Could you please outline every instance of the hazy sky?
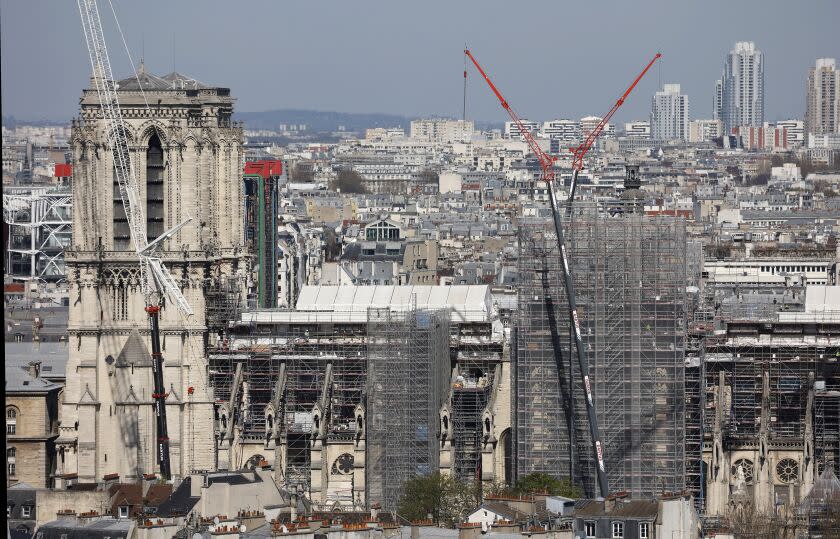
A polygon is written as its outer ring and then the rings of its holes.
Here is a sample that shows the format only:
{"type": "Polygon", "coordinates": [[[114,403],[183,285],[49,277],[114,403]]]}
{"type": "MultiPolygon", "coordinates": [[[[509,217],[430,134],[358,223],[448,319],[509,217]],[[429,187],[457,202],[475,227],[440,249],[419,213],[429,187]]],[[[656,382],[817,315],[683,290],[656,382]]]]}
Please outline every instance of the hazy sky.
{"type": "MultiPolygon", "coordinates": [[[[516,2],[447,0],[383,1],[113,0],[135,62],[144,48],[147,69],[160,75],[176,69],[202,81],[232,88],[240,111],[298,108],[338,111],[461,116],[463,49],[465,41],[520,115],[538,120],[604,113],[657,50],[664,55],[615,118],[618,122],[648,118],[651,96],[659,83],[680,83],[690,98],[693,118],[710,117],[714,82],[720,75],[724,55],[736,41],[754,41],[765,54],[766,118],[770,120],[804,116],[804,85],[808,69],[817,57],[840,57],[840,0],[633,0],[516,2]]],[[[22,119],[68,118],[76,113],[81,89],[88,83],[90,67],[74,0],[0,0],[2,24],[2,113],[22,119]]],[[[507,117],[471,67],[467,117],[501,122],[507,117]]],[[[120,78],[131,73],[107,0],[99,1],[115,75],[120,78]]]]}

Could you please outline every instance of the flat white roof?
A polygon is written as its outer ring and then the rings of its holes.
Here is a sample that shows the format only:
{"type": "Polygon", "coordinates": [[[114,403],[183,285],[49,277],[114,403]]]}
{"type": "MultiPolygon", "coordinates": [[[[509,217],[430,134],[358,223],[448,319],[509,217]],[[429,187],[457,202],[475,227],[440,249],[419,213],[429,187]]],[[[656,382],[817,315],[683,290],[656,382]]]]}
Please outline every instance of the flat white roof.
{"type": "Polygon", "coordinates": [[[407,311],[414,306],[421,310],[450,309],[452,322],[491,322],[495,317],[492,305],[489,285],[424,286],[402,285],[355,286],[351,285],[307,285],[302,288],[294,311],[276,310],[260,310],[242,313],[242,322],[280,323],[284,322],[339,323],[343,322],[366,323],[368,308],[389,308],[393,311],[407,311]]]}
{"type": "Polygon", "coordinates": [[[490,321],[492,311],[489,285],[420,286],[404,285],[349,286],[345,285],[313,285],[303,287],[297,301],[296,311],[305,311],[362,313],[366,314],[369,308],[389,308],[394,311],[406,311],[414,305],[419,309],[451,309],[453,321],[490,321]]]}
{"type": "Polygon", "coordinates": [[[805,304],[805,313],[835,313],[836,316],[840,316],[840,286],[810,285],[806,287],[805,304]]]}

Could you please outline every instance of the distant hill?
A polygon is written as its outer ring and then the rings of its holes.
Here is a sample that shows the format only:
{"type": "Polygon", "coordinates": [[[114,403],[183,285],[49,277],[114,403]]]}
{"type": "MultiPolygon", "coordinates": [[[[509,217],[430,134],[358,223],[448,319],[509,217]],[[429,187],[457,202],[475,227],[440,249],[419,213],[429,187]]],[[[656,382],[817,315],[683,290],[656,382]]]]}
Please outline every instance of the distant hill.
{"type": "Polygon", "coordinates": [[[348,113],[290,109],[283,109],[263,112],[238,112],[234,113],[234,119],[243,121],[248,129],[278,130],[280,125],[305,125],[308,132],[329,132],[338,131],[340,126],[345,131],[363,132],[366,128],[383,127],[402,127],[408,131],[410,124],[411,118],[403,116],[377,113],[348,113]]]}

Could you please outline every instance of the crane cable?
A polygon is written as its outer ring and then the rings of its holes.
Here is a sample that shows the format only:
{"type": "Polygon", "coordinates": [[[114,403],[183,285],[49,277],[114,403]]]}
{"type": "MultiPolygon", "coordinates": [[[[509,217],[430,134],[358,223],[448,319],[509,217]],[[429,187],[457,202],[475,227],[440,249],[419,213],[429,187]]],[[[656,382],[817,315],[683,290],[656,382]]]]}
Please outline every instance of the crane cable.
{"type": "Polygon", "coordinates": [[[112,0],[108,0],[109,5],[111,10],[124,47],[125,51],[130,63],[142,97],[148,112],[151,112],[145,93],[132,57],[130,52],[122,29],[113,5],[112,0]]]}

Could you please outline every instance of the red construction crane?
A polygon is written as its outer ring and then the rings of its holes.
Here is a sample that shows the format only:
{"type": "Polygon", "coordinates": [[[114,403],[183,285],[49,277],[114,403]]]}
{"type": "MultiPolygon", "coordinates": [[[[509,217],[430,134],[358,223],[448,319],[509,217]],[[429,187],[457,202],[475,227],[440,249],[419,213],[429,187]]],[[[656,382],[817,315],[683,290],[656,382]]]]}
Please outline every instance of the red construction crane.
{"type": "MultiPolygon", "coordinates": [[[[543,151],[531,134],[468,49],[464,49],[465,54],[474,64],[511,118],[516,124],[527,143],[540,162],[542,169],[542,179],[547,182],[559,252],[561,256],[565,287],[567,292],[569,316],[573,326],[572,333],[584,390],[593,451],[597,464],[596,470],[600,493],[604,498],[609,494],[609,488],[603,456],[603,448],[598,427],[596,410],[591,385],[586,349],[583,345],[576,302],[575,289],[568,260],[564,233],[553,183],[555,176],[553,165],[557,158],[543,151]]],[[[559,350],[555,350],[558,374],[562,371],[562,358],[559,350]]]]}
{"type": "Polygon", "coordinates": [[[578,146],[570,149],[573,155],[572,166],[573,171],[570,189],[570,194],[568,200],[570,204],[573,199],[576,187],[578,173],[583,167],[583,160],[586,154],[591,148],[595,141],[614,114],[623,104],[625,100],[656,61],[662,56],[658,52],[617,101],[612,108],[600,121],[593,130],[589,133],[584,141],[578,146]]]}
{"type": "MultiPolygon", "coordinates": [[[[556,178],[553,169],[553,164],[558,158],[549,154],[542,150],[517,114],[510,106],[506,100],[471,53],[469,49],[465,49],[464,54],[468,57],[487,83],[498,99],[503,107],[520,130],[520,132],[532,151],[539,159],[542,169],[542,179],[547,182],[551,182],[556,178]]],[[[466,70],[464,75],[466,79],[466,70]]]]}

